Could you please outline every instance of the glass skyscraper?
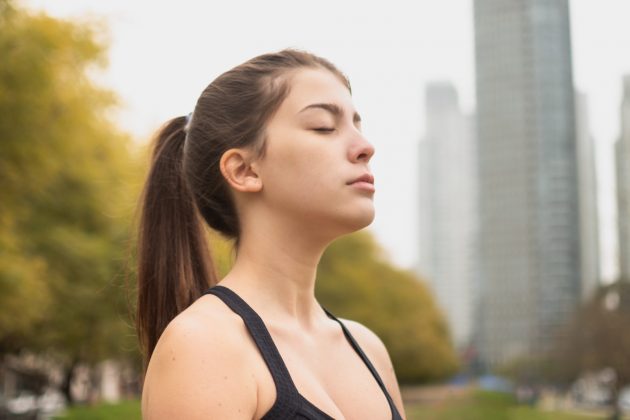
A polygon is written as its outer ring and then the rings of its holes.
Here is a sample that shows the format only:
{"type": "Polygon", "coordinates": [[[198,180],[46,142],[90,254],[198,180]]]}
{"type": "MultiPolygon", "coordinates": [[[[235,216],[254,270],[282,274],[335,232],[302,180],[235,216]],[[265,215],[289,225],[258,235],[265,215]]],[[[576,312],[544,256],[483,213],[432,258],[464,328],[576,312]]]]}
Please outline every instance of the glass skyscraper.
{"type": "Polygon", "coordinates": [[[618,214],[619,228],[618,234],[619,244],[619,262],[620,278],[626,281],[630,281],[630,75],[624,76],[624,89],[623,98],[621,106],[621,134],[616,144],[617,191],[618,214]]]}
{"type": "Polygon", "coordinates": [[[473,332],[476,289],[477,234],[476,229],[477,214],[475,185],[477,180],[474,144],[474,116],[465,115],[460,108],[457,93],[453,85],[447,82],[433,82],[426,87],[426,119],[427,127],[424,139],[420,142],[419,169],[420,180],[419,203],[420,262],[418,270],[422,277],[428,281],[441,309],[445,314],[456,349],[462,351],[470,346],[473,332]]]}
{"type": "Polygon", "coordinates": [[[477,113],[480,279],[477,344],[482,360],[493,366],[549,348],[580,300],[581,279],[580,258],[580,229],[573,79],[572,78],[569,12],[567,0],[474,0],[477,113]]]}

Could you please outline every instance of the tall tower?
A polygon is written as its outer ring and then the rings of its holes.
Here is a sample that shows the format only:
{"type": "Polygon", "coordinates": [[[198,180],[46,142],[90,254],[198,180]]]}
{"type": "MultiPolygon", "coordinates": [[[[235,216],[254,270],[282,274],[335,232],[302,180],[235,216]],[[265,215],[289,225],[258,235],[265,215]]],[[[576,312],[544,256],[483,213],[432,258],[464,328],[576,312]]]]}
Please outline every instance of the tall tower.
{"type": "Polygon", "coordinates": [[[624,91],[621,109],[621,134],[619,139],[616,144],[617,189],[618,206],[619,238],[619,258],[620,278],[630,282],[630,75],[624,76],[624,91]]]}
{"type": "Polygon", "coordinates": [[[420,183],[419,223],[420,229],[420,260],[419,273],[428,281],[439,305],[447,318],[454,343],[461,351],[470,344],[474,322],[474,301],[476,294],[476,221],[476,155],[474,151],[474,118],[463,114],[459,106],[457,92],[451,84],[446,82],[435,82],[428,85],[426,91],[426,115],[427,127],[424,140],[420,144],[420,165],[419,169],[420,183]]]}
{"type": "Polygon", "coordinates": [[[591,299],[601,280],[599,258],[599,238],[596,178],[594,148],[593,142],[588,121],[587,97],[583,94],[576,92],[575,96],[577,153],[579,174],[581,242],[581,295],[583,301],[591,299]]]}
{"type": "Polygon", "coordinates": [[[478,143],[480,239],[480,329],[477,336],[481,357],[490,367],[551,347],[558,330],[565,324],[579,302],[581,286],[579,197],[568,0],[474,0],[478,143]]]}

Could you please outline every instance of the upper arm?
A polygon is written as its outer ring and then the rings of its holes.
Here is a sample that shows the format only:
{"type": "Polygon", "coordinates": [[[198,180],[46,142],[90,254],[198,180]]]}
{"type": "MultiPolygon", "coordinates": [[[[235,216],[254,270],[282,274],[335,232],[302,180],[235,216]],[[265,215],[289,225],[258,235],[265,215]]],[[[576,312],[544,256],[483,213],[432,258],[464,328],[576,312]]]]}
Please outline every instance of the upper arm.
{"type": "Polygon", "coordinates": [[[342,319],[344,323],[365,353],[373,364],[394,402],[403,419],[406,419],[403,403],[395,371],[388,352],[382,340],[372,331],[361,323],[352,320],[342,319]]]}
{"type": "Polygon", "coordinates": [[[257,385],[253,375],[247,368],[239,351],[244,346],[239,345],[233,334],[227,334],[193,318],[178,317],[170,323],[160,338],[151,358],[147,371],[142,402],[143,420],[162,420],[178,418],[193,420],[213,418],[252,419],[255,412],[257,403],[257,385]]]}

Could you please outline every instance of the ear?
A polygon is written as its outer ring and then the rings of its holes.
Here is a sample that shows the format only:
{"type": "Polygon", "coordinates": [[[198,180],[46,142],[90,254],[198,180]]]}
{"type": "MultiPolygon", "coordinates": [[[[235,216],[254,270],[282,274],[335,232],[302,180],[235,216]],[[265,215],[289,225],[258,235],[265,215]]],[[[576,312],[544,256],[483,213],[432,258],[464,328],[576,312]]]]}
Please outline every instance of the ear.
{"type": "Polygon", "coordinates": [[[252,165],[251,158],[251,152],[247,150],[234,148],[224,152],[220,160],[220,171],[225,178],[229,185],[237,191],[244,192],[259,192],[262,188],[262,181],[257,172],[255,165],[252,165]]]}

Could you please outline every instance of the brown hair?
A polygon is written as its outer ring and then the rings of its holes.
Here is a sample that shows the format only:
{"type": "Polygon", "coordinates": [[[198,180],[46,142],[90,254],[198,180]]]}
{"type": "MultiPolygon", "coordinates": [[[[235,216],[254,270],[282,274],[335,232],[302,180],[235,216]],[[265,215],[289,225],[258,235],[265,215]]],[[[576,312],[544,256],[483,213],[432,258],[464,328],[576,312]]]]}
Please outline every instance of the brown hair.
{"type": "Polygon", "coordinates": [[[290,72],[302,68],[322,68],[331,71],[351,90],[347,78],[329,61],[304,51],[286,49],[278,52],[257,56],[217,77],[202,93],[190,117],[177,117],[166,123],[156,135],[151,166],[142,195],[138,248],[138,295],[136,325],[146,367],[158,340],[168,323],[218,281],[207,243],[202,219],[210,227],[239,244],[240,228],[234,203],[227,184],[219,169],[221,155],[230,148],[253,147],[258,157],[264,156],[265,150],[264,128],[266,124],[288,94],[290,87],[290,72]]]}

